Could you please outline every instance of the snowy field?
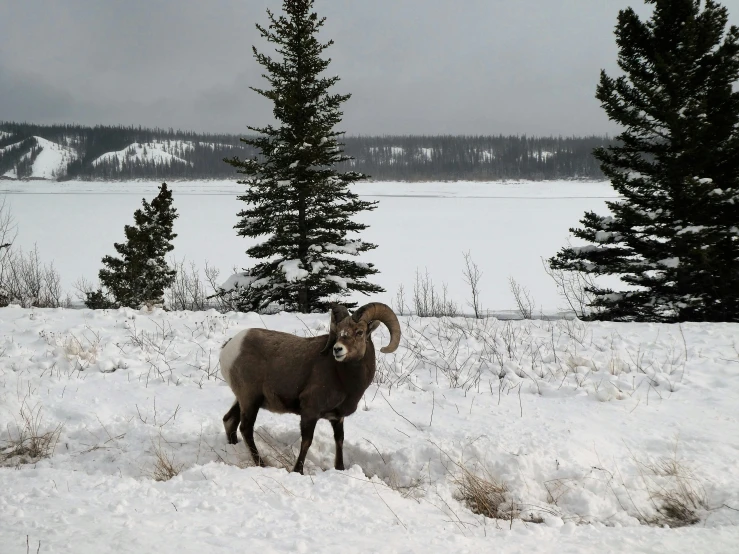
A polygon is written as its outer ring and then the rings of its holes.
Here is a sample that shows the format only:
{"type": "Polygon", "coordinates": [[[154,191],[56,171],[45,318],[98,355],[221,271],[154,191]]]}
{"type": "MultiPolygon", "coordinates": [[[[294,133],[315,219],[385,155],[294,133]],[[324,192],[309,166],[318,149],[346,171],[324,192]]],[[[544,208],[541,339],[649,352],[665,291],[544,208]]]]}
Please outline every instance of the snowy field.
{"type": "MultiPolygon", "coordinates": [[[[364,199],[380,201],[377,210],[362,215],[362,220],[371,226],[361,237],[379,246],[362,259],[374,263],[381,272],[372,279],[388,291],[368,299],[390,303],[402,283],[409,294],[414,284],[416,269],[429,274],[439,289],[446,282],[450,296],[464,309],[469,295],[462,276],[463,252],[468,251],[483,273],[481,301],[484,309],[502,311],[515,308],[507,280],[511,276],[530,290],[540,309],[549,314],[563,307],[554,285],[542,270],[541,258],[553,256],[566,242],[569,228],[576,225],[587,209],[606,214],[605,200],[616,195],[607,183],[577,182],[531,182],[485,183],[457,182],[453,183],[362,183],[355,189],[364,199]]],[[[143,196],[150,200],[156,195],[158,183],[40,182],[0,181],[0,194],[4,191],[18,224],[18,244],[29,250],[36,243],[43,261],[53,261],[67,290],[81,277],[96,281],[103,255],[114,254],[113,243],[124,239],[123,226],[131,223],[143,196]]],[[[234,266],[240,269],[252,264],[244,252],[254,241],[237,237],[233,228],[242,204],[234,198],[244,189],[232,181],[171,182],[179,218],[175,223],[175,257],[195,262],[201,269],[206,263],[221,269],[225,281],[234,266]]],[[[368,300],[360,295],[356,301],[368,300]]]]}
{"type": "MultiPolygon", "coordinates": [[[[243,444],[227,446],[221,421],[233,398],[218,374],[217,353],[223,341],[245,327],[260,326],[306,335],[326,331],[326,315],[309,316],[200,313],[24,309],[13,307],[0,309],[0,469],[0,552],[43,552],[306,552],[735,552],[739,539],[739,324],[585,324],[573,321],[444,320],[401,317],[403,340],[394,355],[379,354],[378,375],[357,410],[346,422],[346,472],[332,470],[334,448],[330,425],[319,423],[303,476],[286,472],[299,445],[298,417],[261,412],[257,421],[257,444],[271,468],[253,468],[243,444]],[[476,515],[462,493],[471,482],[494,488],[491,502],[499,519],[476,515]],[[693,525],[673,529],[682,507],[693,525]],[[31,449],[42,455],[48,445],[50,457],[29,459],[31,449]]],[[[378,347],[388,341],[384,328],[373,337],[378,347]]]]}

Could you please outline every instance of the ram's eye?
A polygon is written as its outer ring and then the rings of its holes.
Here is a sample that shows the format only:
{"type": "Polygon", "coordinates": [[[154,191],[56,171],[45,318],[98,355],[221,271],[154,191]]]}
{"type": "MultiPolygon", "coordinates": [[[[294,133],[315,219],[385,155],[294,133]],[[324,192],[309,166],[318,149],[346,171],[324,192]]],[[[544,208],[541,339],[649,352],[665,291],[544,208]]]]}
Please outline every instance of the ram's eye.
{"type": "Polygon", "coordinates": [[[356,333],[356,335],[361,337],[362,335],[363,337],[364,332],[362,330],[358,330],[356,333]]]}

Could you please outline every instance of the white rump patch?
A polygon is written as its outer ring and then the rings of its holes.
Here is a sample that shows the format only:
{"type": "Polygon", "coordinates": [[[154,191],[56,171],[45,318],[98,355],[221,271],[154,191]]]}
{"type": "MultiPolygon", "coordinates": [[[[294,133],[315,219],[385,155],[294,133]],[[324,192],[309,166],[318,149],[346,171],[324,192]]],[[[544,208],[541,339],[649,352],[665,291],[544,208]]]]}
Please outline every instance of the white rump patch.
{"type": "Polygon", "coordinates": [[[238,356],[240,354],[242,342],[245,338],[251,329],[248,329],[241,331],[228,341],[222,349],[219,357],[221,374],[229,386],[231,386],[231,372],[238,356]]]}

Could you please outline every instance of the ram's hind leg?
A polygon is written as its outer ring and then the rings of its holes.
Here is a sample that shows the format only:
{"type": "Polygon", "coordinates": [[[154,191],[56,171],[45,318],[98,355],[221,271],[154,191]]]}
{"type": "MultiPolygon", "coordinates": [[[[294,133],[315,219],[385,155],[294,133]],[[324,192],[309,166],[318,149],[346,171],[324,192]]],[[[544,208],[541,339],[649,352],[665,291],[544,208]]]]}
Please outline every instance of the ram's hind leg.
{"type": "Polygon", "coordinates": [[[258,413],[263,401],[263,397],[251,398],[248,402],[240,402],[241,410],[241,418],[240,431],[256,465],[262,467],[266,466],[257,449],[254,439],[254,426],[258,413]]]}
{"type": "Polygon", "coordinates": [[[228,444],[235,444],[238,442],[237,431],[241,416],[240,404],[237,399],[234,404],[224,416],[223,421],[228,444]]]}

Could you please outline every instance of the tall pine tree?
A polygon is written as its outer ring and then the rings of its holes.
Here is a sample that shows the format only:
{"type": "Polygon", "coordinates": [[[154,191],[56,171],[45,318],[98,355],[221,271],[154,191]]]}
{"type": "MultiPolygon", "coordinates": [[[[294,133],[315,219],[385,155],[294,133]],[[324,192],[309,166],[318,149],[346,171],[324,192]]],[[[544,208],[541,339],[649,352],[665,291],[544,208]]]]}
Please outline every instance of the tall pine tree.
{"type": "Polygon", "coordinates": [[[168,266],[165,257],[175,247],[170,243],[177,235],[173,233],[173,223],[178,216],[173,205],[172,193],[164,182],[160,187],[158,195],[150,203],[142,198],[142,208],[135,211],[134,216],[135,226],[126,225],[124,230],[126,242],[113,244],[120,257],[106,256],[101,260],[105,267],[99,271],[99,278],[103,288],[96,291],[87,293],[86,305],[91,308],[120,307],[139,308],[143,305],[163,305],[164,290],[172,284],[176,272],[168,266]]]}
{"type": "Polygon", "coordinates": [[[248,204],[239,214],[238,235],[249,237],[266,237],[264,241],[246,250],[250,257],[262,261],[246,271],[245,286],[240,289],[240,308],[244,310],[260,310],[274,303],[285,309],[306,312],[326,309],[330,299],[358,291],[366,294],[384,291],[379,286],[369,283],[365,278],[378,272],[372,264],[353,261],[346,256],[356,256],[377,246],[348,236],[368,227],[351,219],[355,214],[376,208],[376,202],[361,201],[348,187],[366,176],[356,172],[338,173],[334,166],[351,158],[343,154],[343,146],[337,139],[341,133],[333,129],[341,120],[340,106],[351,96],[328,92],[340,78],[322,76],[331,60],[320,56],[334,42],[321,43],[316,36],[326,20],[312,11],[314,0],[283,0],[284,15],[277,17],[267,9],[270,27],[256,26],[262,37],[275,45],[281,59],[277,61],[253,48],[255,58],[266,70],[265,77],[271,88],[253,90],[273,102],[276,125],[250,129],[258,134],[256,138],[240,139],[257,149],[261,156],[242,161],[237,157],[225,160],[247,177],[239,183],[247,186],[246,193],[238,198],[248,204]]]}
{"type": "Polygon", "coordinates": [[[599,318],[626,321],[739,321],[739,92],[733,90],[739,76],[739,30],[734,25],[727,30],[728,11],[714,0],[645,0],[655,8],[649,21],[642,21],[631,8],[620,11],[615,34],[619,50],[618,63],[625,75],[614,79],[602,72],[596,95],[609,117],[624,128],[614,146],[594,151],[603,171],[623,200],[607,203],[613,215],[603,216],[588,211],[580,222],[583,227],[570,230],[575,236],[593,244],[562,250],[549,261],[553,268],[599,275],[615,274],[630,287],[620,292],[597,287],[590,290],[594,295],[593,307],[599,318]]]}

